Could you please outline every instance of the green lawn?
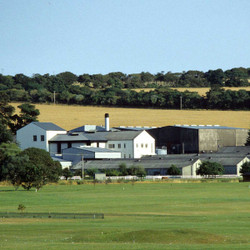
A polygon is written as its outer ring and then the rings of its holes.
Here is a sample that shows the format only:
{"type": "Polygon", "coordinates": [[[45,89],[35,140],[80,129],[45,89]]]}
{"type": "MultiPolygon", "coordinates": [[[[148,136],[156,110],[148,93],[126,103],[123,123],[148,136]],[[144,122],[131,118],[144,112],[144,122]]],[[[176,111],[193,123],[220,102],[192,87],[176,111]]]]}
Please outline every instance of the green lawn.
{"type": "Polygon", "coordinates": [[[134,185],[130,184],[64,185],[49,185],[42,188],[39,192],[22,190],[14,191],[12,187],[0,187],[0,212],[17,212],[18,204],[24,204],[27,212],[104,213],[105,219],[76,219],[0,218],[0,249],[88,249],[249,249],[250,239],[250,183],[185,183],[181,184],[161,183],[143,184],[137,183],[134,185]]]}

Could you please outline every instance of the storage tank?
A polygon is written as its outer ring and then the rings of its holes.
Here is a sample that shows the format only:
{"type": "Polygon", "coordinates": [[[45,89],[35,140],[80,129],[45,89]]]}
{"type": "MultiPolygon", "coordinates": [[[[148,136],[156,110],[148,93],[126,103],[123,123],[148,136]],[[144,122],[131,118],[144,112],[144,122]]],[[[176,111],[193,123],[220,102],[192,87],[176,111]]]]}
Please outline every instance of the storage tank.
{"type": "Polygon", "coordinates": [[[167,155],[167,149],[156,149],[156,155],[167,155]]]}

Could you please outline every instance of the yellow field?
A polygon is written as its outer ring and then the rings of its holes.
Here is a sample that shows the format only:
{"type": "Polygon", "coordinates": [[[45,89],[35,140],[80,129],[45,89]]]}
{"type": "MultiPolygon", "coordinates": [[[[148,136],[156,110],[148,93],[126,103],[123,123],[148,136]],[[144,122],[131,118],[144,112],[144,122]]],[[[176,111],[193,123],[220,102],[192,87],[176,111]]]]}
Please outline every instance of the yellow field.
{"type": "MultiPolygon", "coordinates": [[[[202,125],[209,124],[246,128],[250,128],[250,111],[234,111],[190,110],[172,110],[150,109],[117,108],[116,108],[85,106],[78,106],[37,104],[36,107],[40,112],[39,121],[44,122],[52,122],[65,129],[68,130],[87,124],[94,125],[104,125],[104,114],[109,112],[110,118],[110,127],[119,126],[162,126],[178,124],[190,124],[188,125],[197,124],[195,125],[204,124],[202,125]]],[[[21,103],[11,103],[15,108],[21,103]]]]}
{"type": "MultiPolygon", "coordinates": [[[[187,90],[191,92],[198,92],[198,94],[202,96],[206,95],[206,93],[211,89],[209,88],[205,88],[207,87],[201,88],[189,88],[185,87],[181,88],[182,87],[178,87],[176,88],[172,88],[170,89],[175,89],[181,92],[183,92],[187,90]]],[[[224,89],[229,90],[235,91],[242,90],[242,89],[245,90],[250,91],[250,86],[246,86],[248,87],[224,87],[224,89]]],[[[141,91],[149,92],[150,91],[155,89],[153,88],[148,88],[144,89],[140,88],[141,89],[133,89],[138,92],[141,91]]]]}

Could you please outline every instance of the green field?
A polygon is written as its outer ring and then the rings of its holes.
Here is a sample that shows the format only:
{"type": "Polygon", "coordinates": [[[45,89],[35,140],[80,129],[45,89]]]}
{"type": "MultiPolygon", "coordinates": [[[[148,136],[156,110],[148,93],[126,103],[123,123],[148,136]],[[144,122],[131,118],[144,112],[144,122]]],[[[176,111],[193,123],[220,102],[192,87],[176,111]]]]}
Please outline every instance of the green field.
{"type": "Polygon", "coordinates": [[[24,204],[26,208],[25,212],[86,213],[104,213],[104,219],[76,219],[0,218],[0,249],[130,249],[249,249],[250,239],[250,188],[249,183],[156,183],[115,184],[49,185],[42,188],[39,192],[19,190],[14,192],[11,186],[0,186],[0,212],[17,212],[18,204],[24,204]]]}

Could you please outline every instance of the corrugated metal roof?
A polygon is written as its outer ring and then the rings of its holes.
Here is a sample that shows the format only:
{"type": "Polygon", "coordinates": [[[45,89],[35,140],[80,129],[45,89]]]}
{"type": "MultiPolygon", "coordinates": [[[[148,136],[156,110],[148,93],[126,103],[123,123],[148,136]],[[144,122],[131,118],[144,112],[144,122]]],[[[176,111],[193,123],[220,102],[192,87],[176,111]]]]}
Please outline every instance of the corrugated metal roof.
{"type": "Polygon", "coordinates": [[[59,134],[50,139],[50,142],[69,141],[85,141],[106,142],[107,140],[102,134],[92,133],[70,133],[68,134],[59,134]]]}
{"type": "Polygon", "coordinates": [[[184,128],[193,129],[241,129],[243,128],[230,127],[215,125],[175,125],[174,127],[184,128]]]}
{"type": "MultiPolygon", "coordinates": [[[[121,163],[124,163],[129,167],[133,165],[139,166],[140,165],[147,169],[160,168],[169,168],[173,165],[174,165],[179,168],[187,167],[188,166],[192,165],[197,162],[198,159],[191,160],[181,159],[171,159],[173,160],[165,159],[149,159],[145,160],[141,159],[135,160],[137,159],[112,159],[110,160],[101,160],[87,161],[85,164],[85,168],[89,168],[108,169],[117,169],[121,163]]],[[[77,168],[77,166],[74,167],[77,168]]]]}
{"type": "Polygon", "coordinates": [[[218,154],[229,154],[246,155],[250,155],[250,146],[232,146],[230,147],[224,147],[220,149],[219,148],[218,154]]]}
{"type": "Polygon", "coordinates": [[[105,148],[91,147],[70,147],[72,148],[63,149],[63,153],[68,153],[66,152],[70,150],[72,153],[81,151],[85,151],[97,153],[99,152],[104,153],[121,153],[118,151],[116,151],[105,148]]]}
{"type": "Polygon", "coordinates": [[[83,133],[77,133],[77,132],[65,134],[59,134],[50,139],[50,142],[67,141],[100,141],[105,142],[109,140],[114,141],[128,140],[132,140],[138,136],[143,131],[121,131],[113,132],[109,131],[111,132],[103,132],[83,133]]]}
{"type": "Polygon", "coordinates": [[[53,123],[49,122],[33,122],[31,123],[47,131],[64,131],[66,130],[58,126],[53,123]]]}
{"type": "Polygon", "coordinates": [[[132,140],[137,137],[137,136],[143,132],[144,131],[119,131],[115,132],[102,132],[107,140],[114,141],[119,140],[117,141],[122,140],[132,140]]]}
{"type": "Polygon", "coordinates": [[[225,155],[219,154],[221,155],[201,155],[200,157],[201,161],[206,161],[215,162],[219,163],[224,166],[235,166],[242,161],[245,157],[235,155],[229,156],[230,155],[225,155]]]}
{"type": "Polygon", "coordinates": [[[105,128],[101,126],[91,125],[84,125],[82,126],[81,126],[77,128],[71,130],[68,132],[82,132],[95,131],[93,132],[102,131],[100,132],[105,131],[105,128]]]}

